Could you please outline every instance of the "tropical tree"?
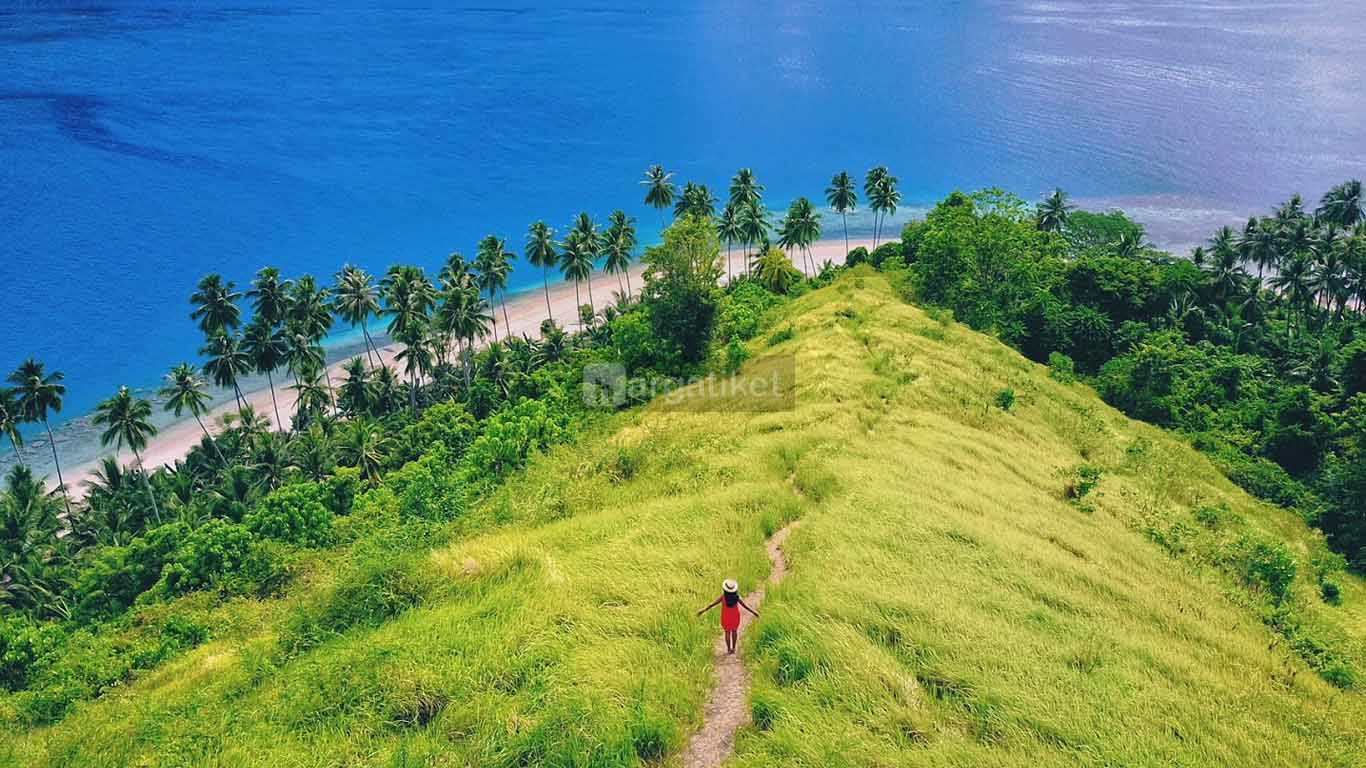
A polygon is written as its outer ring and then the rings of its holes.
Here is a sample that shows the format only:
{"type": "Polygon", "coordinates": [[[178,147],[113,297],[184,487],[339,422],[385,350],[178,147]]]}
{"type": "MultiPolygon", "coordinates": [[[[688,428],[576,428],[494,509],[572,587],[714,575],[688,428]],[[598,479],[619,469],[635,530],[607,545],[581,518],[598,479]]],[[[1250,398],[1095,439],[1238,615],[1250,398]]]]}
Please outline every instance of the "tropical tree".
{"type": "Polygon", "coordinates": [[[742,239],[746,247],[746,272],[750,270],[750,246],[757,246],[762,250],[766,248],[768,240],[768,234],[771,227],[768,218],[768,213],[761,202],[742,204],[739,210],[739,223],[742,239]]]}
{"type": "Polygon", "coordinates": [[[1295,310],[1303,316],[1313,304],[1315,281],[1313,265],[1307,255],[1301,253],[1292,255],[1281,267],[1279,273],[1272,277],[1269,282],[1274,289],[1281,293],[1295,310]]]}
{"type": "Polygon", "coordinates": [[[755,259],[755,277],[764,287],[774,293],[785,294],[803,278],[801,272],[795,268],[789,256],[777,247],[771,247],[755,259]]]}
{"type": "Polygon", "coordinates": [[[371,421],[361,418],[353,421],[342,431],[337,448],[339,457],[344,464],[358,468],[365,479],[372,484],[378,482],[391,442],[385,435],[380,426],[371,421]]]}
{"type": "Polygon", "coordinates": [[[339,387],[338,402],[340,409],[351,416],[357,416],[371,411],[374,400],[370,373],[361,357],[354,357],[343,366],[345,377],[339,387]]]}
{"type": "Polygon", "coordinates": [[[841,215],[846,245],[846,257],[849,251],[849,243],[847,223],[847,214],[856,209],[857,199],[857,189],[854,181],[848,172],[842,171],[833,176],[830,185],[826,190],[826,199],[829,206],[835,211],[841,215]]]}
{"type": "MultiPolygon", "coordinates": [[[[331,475],[336,465],[335,448],[331,439],[321,425],[315,424],[293,439],[289,445],[290,461],[300,471],[302,475],[315,482],[321,482],[331,475]]],[[[364,372],[364,362],[357,356],[356,361],[364,372]]]]}
{"type": "Polygon", "coordinates": [[[890,216],[894,214],[901,199],[900,193],[897,189],[898,179],[894,176],[884,167],[879,167],[869,171],[869,178],[873,180],[871,189],[866,191],[866,196],[869,202],[869,206],[875,214],[874,248],[879,243],[882,223],[890,216]]]}
{"type": "Polygon", "coordinates": [[[281,274],[278,268],[267,266],[258,271],[247,293],[253,304],[253,319],[262,322],[272,327],[283,323],[289,302],[288,296],[292,285],[291,281],[282,279],[281,274]]]}
{"type": "Polygon", "coordinates": [[[563,244],[561,268],[566,279],[575,279],[576,291],[576,307],[579,301],[578,285],[582,280],[587,282],[590,301],[588,306],[596,313],[595,305],[592,293],[592,273],[602,245],[601,237],[596,224],[588,213],[582,211],[576,218],[563,244]]]}
{"type": "Polygon", "coordinates": [[[1236,236],[1230,227],[1226,226],[1221,228],[1211,240],[1208,253],[1210,260],[1205,267],[1213,288],[1215,301],[1221,307],[1225,306],[1227,299],[1236,293],[1248,276],[1241,266],[1241,255],[1236,245],[1236,236]]]}
{"type": "Polygon", "coordinates": [[[0,438],[8,438],[11,444],[18,465],[23,465],[21,452],[23,441],[19,427],[23,420],[19,399],[14,390],[0,387],[0,438]]]}
{"type": "Polygon", "coordinates": [[[1361,180],[1349,180],[1330,189],[1322,198],[1316,214],[1323,221],[1345,228],[1352,227],[1366,219],[1366,199],[1363,196],[1361,180]]]}
{"type": "Polygon", "coordinates": [[[273,371],[286,362],[289,348],[282,330],[269,323],[267,316],[258,314],[246,327],[240,347],[249,360],[253,369],[258,373],[266,375],[277,427],[283,428],[273,381],[273,371]]]}
{"type": "Polygon", "coordinates": [[[673,173],[665,171],[662,165],[655,164],[649,167],[641,183],[648,188],[644,200],[646,204],[662,212],[674,203],[676,192],[676,187],[672,180],[673,173]]]}
{"type": "Polygon", "coordinates": [[[23,420],[32,423],[42,423],[47,434],[60,487],[62,491],[67,515],[71,514],[70,502],[49,420],[49,413],[60,413],[66,391],[63,372],[57,371],[48,374],[44,363],[28,357],[8,377],[8,381],[14,385],[18,408],[23,420]]]}
{"type": "Polygon", "coordinates": [[[1047,232],[1060,232],[1066,227],[1070,213],[1076,207],[1070,204],[1067,193],[1060,189],[1055,189],[1037,205],[1035,218],[1038,229],[1047,232]]]}
{"type": "Polygon", "coordinates": [[[164,409],[172,412],[179,419],[187,409],[192,414],[223,466],[227,467],[227,461],[213,436],[202,421],[202,416],[208,409],[211,399],[205,390],[205,384],[192,364],[185,362],[174,366],[166,377],[166,383],[158,393],[165,399],[164,409]]]}
{"type": "Polygon", "coordinates": [[[437,311],[436,322],[458,340],[461,346],[460,356],[462,360],[465,376],[466,390],[471,386],[470,356],[476,339],[488,335],[493,315],[474,284],[452,285],[442,293],[442,302],[437,311]]]}
{"type": "Polygon", "coordinates": [[[410,405],[415,413],[418,408],[418,398],[419,378],[425,376],[432,367],[433,361],[432,351],[426,343],[427,333],[427,322],[425,318],[423,322],[408,324],[395,338],[404,344],[404,348],[396,354],[395,358],[402,364],[409,377],[410,393],[410,405]]]}
{"type": "Polygon", "coordinates": [[[245,404],[244,396],[238,384],[238,378],[252,369],[252,361],[242,347],[242,339],[238,336],[220,330],[212,333],[199,351],[205,358],[202,371],[218,386],[229,387],[233,390],[239,411],[245,404]]]}
{"type": "Polygon", "coordinates": [[[880,210],[876,202],[876,195],[879,188],[890,174],[886,166],[875,166],[865,174],[864,187],[864,198],[868,201],[874,216],[874,243],[876,248],[879,227],[879,220],[880,210]]]}
{"type": "Polygon", "coordinates": [[[728,203],[723,210],[721,215],[716,222],[717,236],[726,243],[727,283],[732,279],[731,260],[731,252],[732,244],[742,240],[744,235],[735,203],[728,203]]]}
{"type": "Polygon", "coordinates": [[[630,297],[633,291],[630,281],[630,267],[637,242],[637,237],[634,222],[623,210],[615,210],[609,217],[609,224],[604,241],[605,260],[604,267],[607,272],[618,275],[619,283],[624,275],[626,284],[624,296],[630,297]]]}
{"type": "Polygon", "coordinates": [[[748,168],[740,168],[732,178],[729,188],[729,203],[740,207],[747,206],[756,206],[761,202],[764,187],[758,183],[754,172],[748,168]]]}
{"type": "Polygon", "coordinates": [[[514,254],[506,250],[505,241],[489,234],[479,244],[474,266],[478,276],[478,285],[490,294],[490,306],[500,293],[504,298],[500,302],[505,321],[505,335],[512,333],[506,308],[505,293],[512,268],[511,261],[516,258],[514,254]]]}
{"type": "Polygon", "coordinates": [[[359,326],[362,331],[368,360],[372,369],[376,366],[376,359],[378,352],[368,331],[368,320],[380,314],[379,292],[370,274],[361,268],[347,264],[336,275],[336,285],[332,292],[332,308],[334,312],[353,327],[359,326]]]}
{"type": "Polygon", "coordinates": [[[544,293],[547,307],[547,319],[553,318],[553,314],[548,287],[548,269],[558,265],[559,259],[554,238],[554,231],[543,221],[537,221],[529,227],[525,245],[525,250],[529,263],[542,269],[544,293]]]}
{"type": "Polygon", "coordinates": [[[326,413],[330,400],[330,392],[317,366],[300,369],[296,374],[296,384],[288,389],[295,391],[295,402],[296,408],[293,427],[298,431],[314,423],[326,413]]]}
{"type": "Polygon", "coordinates": [[[135,397],[127,387],[123,385],[114,396],[101,402],[98,406],[92,420],[95,425],[106,427],[100,437],[101,445],[106,446],[114,443],[116,452],[126,445],[133,451],[157,524],[161,522],[158,506],[140,454],[157,431],[149,420],[152,412],[151,405],[147,400],[135,397]]]}
{"type": "Polygon", "coordinates": [[[815,274],[814,265],[809,264],[808,251],[809,245],[819,237],[819,220],[810,201],[803,197],[793,202],[787,214],[780,223],[778,244],[784,249],[790,252],[797,248],[803,253],[804,265],[808,274],[815,274]]]}
{"type": "Polygon", "coordinates": [[[716,198],[705,185],[687,182],[684,187],[682,194],[675,205],[674,212],[675,218],[686,216],[691,216],[699,218],[712,218],[715,214],[716,198]]]}
{"type": "Polygon", "coordinates": [[[224,281],[221,275],[212,272],[200,280],[195,291],[190,298],[190,303],[194,308],[191,313],[191,318],[196,320],[201,331],[208,335],[225,332],[238,327],[241,317],[237,301],[241,298],[241,294],[235,290],[235,284],[231,281],[224,281]]]}

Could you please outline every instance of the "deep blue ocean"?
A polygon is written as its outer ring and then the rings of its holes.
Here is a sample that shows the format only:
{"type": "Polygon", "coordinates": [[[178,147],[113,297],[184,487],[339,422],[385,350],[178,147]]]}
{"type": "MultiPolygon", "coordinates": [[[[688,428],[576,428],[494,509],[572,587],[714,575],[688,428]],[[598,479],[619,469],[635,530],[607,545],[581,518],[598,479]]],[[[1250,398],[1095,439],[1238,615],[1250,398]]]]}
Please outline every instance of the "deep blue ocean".
{"type": "MultiPolygon", "coordinates": [[[[1362,174],[1366,132],[1366,4],[1334,2],[914,2],[910,3],[778,2],[499,4],[424,10],[343,1],[315,4],[89,2],[0,4],[0,368],[7,371],[30,354],[65,372],[69,393],[62,420],[83,415],[118,386],[152,387],[172,362],[193,358],[200,341],[186,300],[199,276],[214,270],[243,285],[264,263],[327,277],[346,261],[380,272],[394,261],[436,267],[452,249],[469,253],[484,233],[505,235],[519,252],[527,224],[541,217],[562,228],[579,209],[601,217],[620,206],[638,217],[649,240],[660,219],[643,205],[639,177],[652,162],[719,189],[740,165],[755,168],[773,208],[799,195],[819,197],[832,172],[886,163],[900,177],[906,202],[926,204],[954,189],[998,185],[1032,199],[1057,185],[1097,205],[1124,203],[1146,221],[1158,242],[1191,243],[1219,224],[1268,207],[1297,190],[1314,199],[1332,183],[1362,174]]],[[[78,421],[59,438],[70,463],[91,458],[95,449],[78,421]]],[[[513,283],[527,285],[537,276],[522,270],[513,283]]]]}

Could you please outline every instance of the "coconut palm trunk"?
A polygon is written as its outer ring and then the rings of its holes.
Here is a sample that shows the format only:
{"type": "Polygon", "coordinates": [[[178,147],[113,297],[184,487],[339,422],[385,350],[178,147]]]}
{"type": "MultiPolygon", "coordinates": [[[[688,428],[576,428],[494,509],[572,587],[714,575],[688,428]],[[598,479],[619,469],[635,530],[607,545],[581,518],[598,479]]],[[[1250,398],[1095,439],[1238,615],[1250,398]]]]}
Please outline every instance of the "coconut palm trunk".
{"type": "Polygon", "coordinates": [[[134,449],[135,458],[147,493],[153,509],[155,520],[159,526],[162,521],[159,513],[159,509],[146,471],[141,458],[140,453],[137,449],[134,449]]]}
{"type": "MultiPolygon", "coordinates": [[[[496,324],[496,313],[491,313],[491,326],[495,344],[498,340],[496,324]]],[[[494,292],[490,290],[490,306],[496,300],[496,296],[494,292]]]]}
{"type": "Polygon", "coordinates": [[[501,296],[501,302],[500,302],[505,321],[505,336],[511,338],[511,326],[506,307],[506,293],[502,291],[501,296]]]}
{"type": "Polygon", "coordinates": [[[369,333],[366,321],[362,320],[361,324],[363,335],[365,341],[367,354],[367,359],[370,363],[372,372],[377,366],[375,360],[378,356],[378,352],[369,333]]]}
{"type": "Polygon", "coordinates": [[[548,286],[548,277],[547,270],[543,265],[543,281],[544,293],[546,301],[547,311],[547,319],[553,322],[553,312],[551,304],[548,286]]]}
{"type": "Polygon", "coordinates": [[[59,480],[59,484],[62,489],[65,508],[68,518],[71,514],[71,510],[69,496],[63,477],[52,431],[48,419],[44,417],[43,421],[48,437],[49,443],[54,461],[54,466],[59,480]]]}
{"type": "Polygon", "coordinates": [[[627,295],[629,296],[633,295],[633,289],[631,285],[630,276],[630,269],[629,264],[625,271],[625,276],[627,288],[627,295]]]}
{"type": "Polygon", "coordinates": [[[213,448],[216,454],[225,468],[229,465],[228,464],[216,441],[207,429],[198,412],[194,412],[194,416],[198,424],[213,448]]]}
{"type": "Polygon", "coordinates": [[[590,272],[586,281],[588,286],[588,291],[590,298],[590,309],[596,314],[595,306],[592,289],[592,273],[590,272]]]}
{"type": "Polygon", "coordinates": [[[841,211],[841,214],[844,232],[844,238],[846,245],[846,259],[850,251],[847,223],[847,213],[841,211]]]}
{"type": "Polygon", "coordinates": [[[273,380],[272,372],[268,370],[267,374],[273,409],[275,414],[276,421],[275,426],[277,430],[282,429],[283,425],[280,415],[273,380]]]}

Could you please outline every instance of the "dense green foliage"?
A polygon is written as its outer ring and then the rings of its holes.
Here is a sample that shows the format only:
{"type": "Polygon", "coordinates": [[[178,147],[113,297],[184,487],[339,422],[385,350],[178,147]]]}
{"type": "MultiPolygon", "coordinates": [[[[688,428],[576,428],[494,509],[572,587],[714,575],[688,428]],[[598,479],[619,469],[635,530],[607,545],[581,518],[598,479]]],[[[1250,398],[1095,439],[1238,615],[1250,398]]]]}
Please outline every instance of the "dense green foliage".
{"type": "Polygon", "coordinates": [[[1064,381],[1076,373],[1085,374],[1107,400],[1134,417],[1186,432],[1236,481],[1259,496],[1301,509],[1357,567],[1366,567],[1366,402],[1361,395],[1366,356],[1366,325],[1360,312],[1366,296],[1366,229],[1350,182],[1327,193],[1317,213],[1306,213],[1297,197],[1269,216],[1250,220],[1241,233],[1225,228],[1187,260],[1146,246],[1141,228],[1118,212],[1096,214],[1072,210],[1061,193],[1052,194],[1032,215],[1024,203],[998,191],[950,195],[923,220],[905,227],[900,261],[863,257],[872,263],[910,270],[909,286],[917,300],[948,308],[971,327],[990,331],[1035,360],[1048,363],[1064,381]]]}

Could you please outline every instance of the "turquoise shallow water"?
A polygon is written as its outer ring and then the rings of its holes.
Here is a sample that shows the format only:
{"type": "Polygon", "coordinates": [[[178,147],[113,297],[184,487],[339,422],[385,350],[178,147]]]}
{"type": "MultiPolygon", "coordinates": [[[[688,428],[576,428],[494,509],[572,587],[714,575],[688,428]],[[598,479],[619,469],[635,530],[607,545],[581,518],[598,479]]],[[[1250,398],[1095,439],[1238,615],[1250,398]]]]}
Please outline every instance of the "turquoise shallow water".
{"type": "Polygon", "coordinates": [[[378,271],[396,260],[435,266],[452,250],[472,251],[478,236],[495,231],[519,246],[527,224],[538,217],[562,226],[581,208],[599,216],[623,206],[650,229],[660,220],[640,203],[639,176],[654,161],[718,188],[739,165],[755,167],[773,204],[820,193],[833,171],[888,163],[900,177],[907,202],[927,202],[954,189],[998,184],[1031,198],[1058,184],[1079,196],[1136,205],[1168,243],[1193,239],[1214,222],[1269,205],[1297,190],[1315,197],[1331,183],[1362,172],[1365,11],[1360,3],[1072,2],[846,3],[843,2],[491,4],[436,10],[376,8],[376,4],[0,3],[0,280],[7,304],[0,314],[0,368],[8,370],[30,353],[65,371],[70,389],[61,441],[73,464],[95,452],[78,418],[121,383],[145,387],[200,344],[185,301],[199,275],[216,270],[243,284],[262,263],[326,276],[348,260],[378,271]]]}

